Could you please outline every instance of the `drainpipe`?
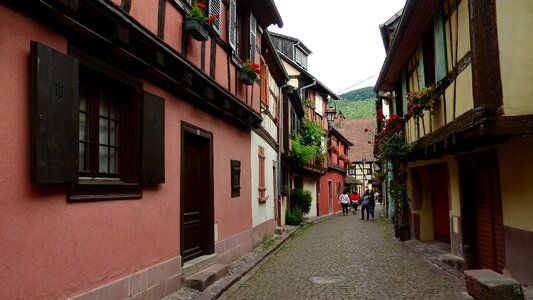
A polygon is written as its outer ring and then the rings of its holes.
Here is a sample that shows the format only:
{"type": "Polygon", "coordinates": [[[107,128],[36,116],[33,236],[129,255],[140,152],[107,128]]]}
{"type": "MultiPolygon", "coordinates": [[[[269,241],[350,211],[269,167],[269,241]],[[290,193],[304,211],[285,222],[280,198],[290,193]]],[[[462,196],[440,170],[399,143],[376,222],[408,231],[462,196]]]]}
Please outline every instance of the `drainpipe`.
{"type": "Polygon", "coordinates": [[[281,180],[282,176],[281,161],[282,136],[284,119],[282,119],[283,113],[283,100],[284,102],[283,89],[289,86],[288,82],[283,85],[279,87],[280,100],[278,103],[279,107],[278,108],[279,115],[278,118],[279,122],[278,131],[277,136],[278,134],[278,155],[277,162],[278,166],[277,171],[278,169],[277,184],[277,194],[275,204],[276,202],[275,210],[275,214],[277,217],[276,221],[276,225],[281,223],[281,214],[279,216],[278,205],[281,205],[279,198],[281,194],[282,189],[283,189],[281,180]]]}
{"type": "Polygon", "coordinates": [[[300,43],[300,41],[297,41],[296,43],[292,45],[292,60],[296,62],[296,58],[295,56],[296,52],[295,51],[295,47],[299,45],[300,43]]]}
{"type": "Polygon", "coordinates": [[[313,83],[308,85],[301,88],[300,89],[300,97],[303,98],[303,90],[308,88],[317,84],[316,78],[313,83]]]}

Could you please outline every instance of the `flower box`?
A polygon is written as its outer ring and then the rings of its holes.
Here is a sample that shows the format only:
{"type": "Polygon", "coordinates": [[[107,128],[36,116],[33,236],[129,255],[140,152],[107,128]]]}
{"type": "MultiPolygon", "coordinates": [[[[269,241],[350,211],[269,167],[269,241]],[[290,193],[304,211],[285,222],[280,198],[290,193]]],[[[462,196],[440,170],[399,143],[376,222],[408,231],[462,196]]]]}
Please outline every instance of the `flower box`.
{"type": "Polygon", "coordinates": [[[240,71],[239,77],[240,81],[244,83],[246,85],[252,85],[254,82],[256,76],[253,76],[256,74],[251,74],[250,72],[242,71],[240,71]]]}
{"type": "Polygon", "coordinates": [[[188,19],[186,20],[185,21],[184,28],[187,34],[188,34],[198,41],[206,41],[208,37],[208,29],[204,26],[196,19],[188,19]]]}

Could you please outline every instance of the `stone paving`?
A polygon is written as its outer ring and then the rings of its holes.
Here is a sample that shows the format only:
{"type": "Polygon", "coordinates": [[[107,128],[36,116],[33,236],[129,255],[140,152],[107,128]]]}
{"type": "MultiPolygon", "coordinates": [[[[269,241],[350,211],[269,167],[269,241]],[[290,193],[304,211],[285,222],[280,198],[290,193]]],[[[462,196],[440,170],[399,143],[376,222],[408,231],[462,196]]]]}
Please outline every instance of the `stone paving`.
{"type": "MultiPolygon", "coordinates": [[[[446,252],[416,241],[400,242],[393,238],[392,225],[383,219],[371,220],[359,220],[360,215],[339,215],[314,220],[316,223],[300,228],[288,226],[284,236],[276,240],[273,246],[266,248],[260,247],[230,265],[230,274],[209,287],[203,292],[182,288],[163,299],[167,300],[208,299],[392,299],[473,299],[467,295],[462,273],[447,267],[435,258],[446,252]]],[[[376,206],[376,216],[381,215],[381,206],[376,206]]]]}
{"type": "MultiPolygon", "coordinates": [[[[293,236],[267,257],[252,271],[218,298],[221,299],[471,299],[466,292],[461,272],[450,272],[431,262],[418,252],[393,238],[393,232],[390,223],[383,220],[360,220],[359,216],[338,214],[297,231],[293,236]]],[[[381,207],[377,206],[376,216],[380,214],[381,207]]]]}

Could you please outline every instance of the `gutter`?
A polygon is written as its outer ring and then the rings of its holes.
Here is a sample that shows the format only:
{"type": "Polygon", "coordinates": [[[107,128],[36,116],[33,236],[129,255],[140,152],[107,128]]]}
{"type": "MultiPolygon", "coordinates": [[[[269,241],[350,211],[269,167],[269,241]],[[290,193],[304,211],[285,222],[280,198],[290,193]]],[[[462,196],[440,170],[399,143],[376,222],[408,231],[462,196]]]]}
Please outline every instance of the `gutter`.
{"type": "Polygon", "coordinates": [[[300,97],[303,98],[303,90],[308,88],[317,84],[317,80],[315,79],[313,83],[305,86],[299,89],[300,93],[300,97]]]}

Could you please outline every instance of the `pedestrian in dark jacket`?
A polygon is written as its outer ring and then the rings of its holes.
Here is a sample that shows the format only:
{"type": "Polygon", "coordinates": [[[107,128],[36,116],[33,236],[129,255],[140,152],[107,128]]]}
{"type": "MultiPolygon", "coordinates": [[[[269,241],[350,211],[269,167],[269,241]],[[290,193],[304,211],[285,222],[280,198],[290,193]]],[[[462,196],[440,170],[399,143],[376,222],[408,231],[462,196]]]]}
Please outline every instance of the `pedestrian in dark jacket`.
{"type": "Polygon", "coordinates": [[[367,221],[369,218],[369,194],[367,190],[363,195],[362,200],[361,215],[361,219],[364,220],[364,214],[366,210],[367,216],[367,221]]]}
{"type": "MultiPolygon", "coordinates": [[[[368,193],[369,199],[368,209],[369,209],[371,220],[374,220],[375,203],[375,199],[374,192],[373,194],[370,190],[368,193]]],[[[367,214],[367,218],[368,220],[368,216],[367,214]]]]}

